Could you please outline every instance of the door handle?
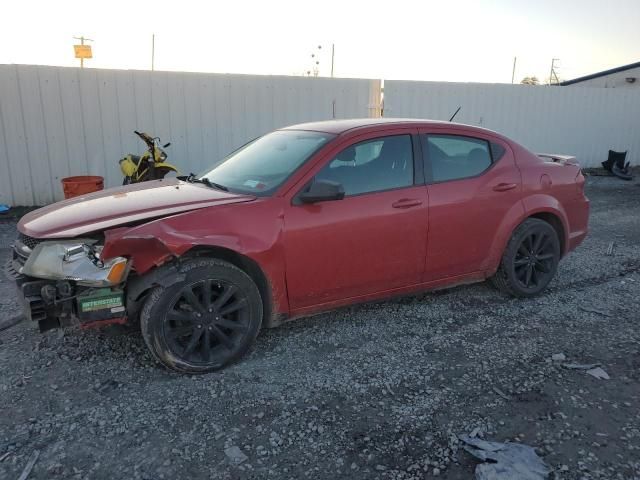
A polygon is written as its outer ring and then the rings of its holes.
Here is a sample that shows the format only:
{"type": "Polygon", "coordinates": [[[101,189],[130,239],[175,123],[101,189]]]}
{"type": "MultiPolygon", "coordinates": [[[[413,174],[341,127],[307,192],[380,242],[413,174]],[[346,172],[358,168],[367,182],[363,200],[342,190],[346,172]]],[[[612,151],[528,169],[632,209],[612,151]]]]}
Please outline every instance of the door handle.
{"type": "Polygon", "coordinates": [[[506,191],[511,190],[517,187],[517,184],[513,183],[499,183],[493,187],[493,190],[497,192],[502,192],[506,191]]]}
{"type": "Polygon", "coordinates": [[[406,199],[401,199],[392,203],[392,207],[395,208],[402,208],[400,209],[408,208],[421,205],[423,203],[422,200],[418,199],[408,199],[404,198],[406,199]]]}

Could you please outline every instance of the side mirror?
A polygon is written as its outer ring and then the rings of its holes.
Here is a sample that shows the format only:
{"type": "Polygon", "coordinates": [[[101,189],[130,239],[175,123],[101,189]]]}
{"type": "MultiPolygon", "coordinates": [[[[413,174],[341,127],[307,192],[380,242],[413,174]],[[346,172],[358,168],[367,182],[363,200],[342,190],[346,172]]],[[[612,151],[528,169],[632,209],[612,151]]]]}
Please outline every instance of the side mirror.
{"type": "Polygon", "coordinates": [[[340,200],[344,198],[345,194],[343,186],[340,183],[322,179],[316,179],[299,195],[299,199],[302,203],[309,204],[323,201],[340,200]]]}

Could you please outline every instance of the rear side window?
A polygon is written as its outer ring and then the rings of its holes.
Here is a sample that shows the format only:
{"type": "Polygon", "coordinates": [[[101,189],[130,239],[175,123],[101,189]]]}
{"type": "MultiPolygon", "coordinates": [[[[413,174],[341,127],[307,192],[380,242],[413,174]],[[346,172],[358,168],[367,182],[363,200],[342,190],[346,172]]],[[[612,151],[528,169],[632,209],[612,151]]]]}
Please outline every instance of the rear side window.
{"type": "Polygon", "coordinates": [[[452,135],[428,135],[422,137],[423,145],[427,160],[431,167],[432,178],[434,182],[439,182],[467,178],[477,176],[490,167],[492,163],[492,156],[489,142],[478,138],[452,135]]]}

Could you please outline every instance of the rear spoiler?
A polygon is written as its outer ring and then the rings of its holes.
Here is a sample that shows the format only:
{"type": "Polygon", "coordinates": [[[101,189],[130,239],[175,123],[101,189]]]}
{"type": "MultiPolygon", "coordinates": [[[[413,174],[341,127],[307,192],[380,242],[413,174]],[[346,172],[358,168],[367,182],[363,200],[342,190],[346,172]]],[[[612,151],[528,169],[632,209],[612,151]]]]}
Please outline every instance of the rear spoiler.
{"type": "Polygon", "coordinates": [[[579,162],[577,160],[575,156],[555,154],[537,153],[536,155],[546,161],[550,161],[555,163],[559,163],[565,165],[574,165],[579,166],[579,162]]]}

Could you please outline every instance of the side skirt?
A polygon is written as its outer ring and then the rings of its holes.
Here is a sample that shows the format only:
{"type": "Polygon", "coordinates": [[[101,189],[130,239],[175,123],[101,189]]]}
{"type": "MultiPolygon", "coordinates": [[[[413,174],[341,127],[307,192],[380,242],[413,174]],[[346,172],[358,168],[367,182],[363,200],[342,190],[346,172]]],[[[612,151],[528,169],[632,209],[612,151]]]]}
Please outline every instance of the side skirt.
{"type": "Polygon", "coordinates": [[[413,294],[450,288],[462,285],[477,283],[483,281],[487,278],[486,272],[481,271],[452,277],[448,277],[441,279],[378,292],[339,300],[295,309],[291,311],[286,319],[282,323],[302,317],[314,315],[333,310],[344,306],[388,299],[413,294]]]}

